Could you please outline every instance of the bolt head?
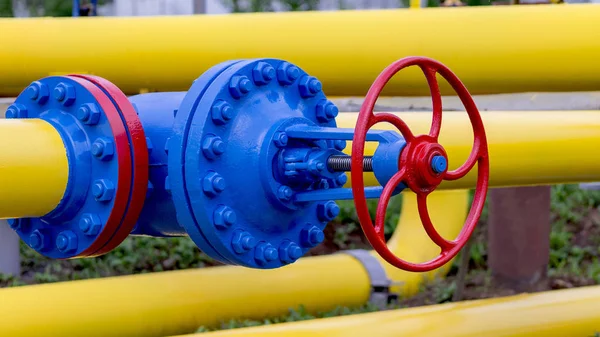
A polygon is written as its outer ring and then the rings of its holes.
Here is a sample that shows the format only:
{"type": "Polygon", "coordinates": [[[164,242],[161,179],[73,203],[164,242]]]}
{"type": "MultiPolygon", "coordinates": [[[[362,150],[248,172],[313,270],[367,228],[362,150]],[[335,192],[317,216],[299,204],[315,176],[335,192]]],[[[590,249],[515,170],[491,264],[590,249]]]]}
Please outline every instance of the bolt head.
{"type": "Polygon", "coordinates": [[[287,62],[283,62],[277,69],[277,76],[278,82],[282,85],[289,85],[293,83],[300,75],[300,69],[297,67],[287,62]]]}
{"type": "Polygon", "coordinates": [[[248,77],[241,75],[236,75],[231,78],[229,85],[229,91],[233,98],[239,99],[249,93],[252,88],[252,83],[248,77]]]}
{"type": "Polygon", "coordinates": [[[265,62],[259,62],[253,69],[252,74],[253,80],[256,85],[265,85],[275,78],[276,74],[275,68],[274,68],[269,64],[265,62]]]}
{"type": "Polygon", "coordinates": [[[306,98],[314,96],[322,90],[322,85],[320,81],[316,78],[311,76],[303,76],[299,81],[298,87],[301,97],[306,98]]]}
{"type": "Polygon", "coordinates": [[[337,186],[342,186],[346,184],[348,179],[346,174],[344,172],[336,177],[336,182],[337,186]]]}
{"type": "Polygon", "coordinates": [[[39,230],[36,230],[32,232],[32,233],[29,237],[29,245],[32,249],[42,251],[47,249],[48,247],[47,237],[39,230]]]}
{"type": "Polygon", "coordinates": [[[25,105],[19,104],[11,104],[7,109],[5,114],[5,118],[7,119],[22,118],[27,118],[28,113],[27,108],[25,105]]]}
{"type": "Polygon", "coordinates": [[[16,230],[20,228],[20,219],[7,219],[7,222],[10,228],[16,230]]]}
{"type": "Polygon", "coordinates": [[[235,117],[235,111],[231,105],[223,100],[218,100],[211,108],[211,116],[214,123],[218,125],[223,125],[227,123],[227,122],[235,117]]]}
{"type": "Polygon", "coordinates": [[[338,116],[339,110],[335,104],[330,101],[326,100],[321,100],[316,107],[316,116],[318,121],[324,123],[328,122],[338,116]]]}
{"type": "Polygon", "coordinates": [[[203,182],[202,184],[204,193],[210,197],[214,197],[223,191],[226,187],[225,179],[219,174],[215,172],[211,172],[203,178],[203,182]]]}
{"type": "Polygon", "coordinates": [[[285,202],[286,201],[290,201],[292,198],[293,194],[293,190],[288,186],[284,186],[286,185],[279,187],[277,194],[278,199],[285,202]]]}
{"type": "Polygon", "coordinates": [[[319,189],[329,189],[330,187],[329,183],[327,179],[322,179],[318,182],[317,187],[319,189]]]}
{"type": "Polygon", "coordinates": [[[87,125],[95,125],[99,122],[100,116],[100,111],[97,105],[93,103],[88,103],[81,105],[78,109],[76,113],[77,118],[82,122],[87,125]]]}
{"type": "Polygon", "coordinates": [[[302,248],[293,242],[287,241],[282,243],[278,249],[280,260],[285,263],[291,263],[295,261],[302,256],[302,248]]]}
{"type": "Polygon", "coordinates": [[[104,202],[111,201],[114,196],[115,191],[115,187],[111,180],[103,179],[98,179],[93,183],[92,188],[92,193],[96,200],[104,202]]]}
{"type": "Polygon", "coordinates": [[[319,204],[317,207],[317,215],[320,221],[324,222],[328,222],[332,220],[339,215],[340,211],[339,207],[335,201],[330,200],[324,203],[319,204]]]}
{"type": "Polygon", "coordinates": [[[54,88],[53,92],[53,96],[57,101],[61,102],[64,106],[68,106],[72,105],[76,98],[75,93],[75,87],[67,83],[61,82],[54,88]]]}
{"type": "Polygon", "coordinates": [[[448,164],[447,160],[444,156],[440,155],[437,155],[432,158],[431,162],[431,166],[433,170],[436,174],[440,174],[446,171],[448,164]]]}
{"type": "Polygon", "coordinates": [[[98,215],[89,213],[84,213],[79,222],[79,229],[85,234],[90,236],[94,236],[100,233],[102,226],[102,222],[98,215]]]}
{"type": "Polygon", "coordinates": [[[242,231],[236,231],[233,235],[231,243],[233,250],[238,254],[242,254],[250,250],[256,246],[256,240],[250,233],[242,231]]]}
{"type": "Polygon", "coordinates": [[[202,144],[202,151],[205,157],[209,159],[214,159],[224,153],[226,148],[226,145],[219,136],[210,135],[205,138],[202,144]]]}
{"type": "Polygon", "coordinates": [[[226,229],[230,227],[236,223],[237,217],[234,211],[230,207],[222,205],[220,206],[214,211],[213,218],[214,225],[219,229],[226,229]]]}
{"type": "Polygon", "coordinates": [[[325,237],[323,231],[317,227],[307,224],[307,228],[304,229],[301,233],[301,244],[306,247],[311,248],[316,246],[323,241],[325,237]]]}
{"type": "Polygon", "coordinates": [[[100,160],[104,161],[108,161],[113,158],[114,150],[114,143],[110,139],[106,138],[99,138],[94,141],[91,147],[91,151],[92,155],[100,160]]]}
{"type": "Polygon", "coordinates": [[[49,97],[49,90],[47,85],[39,81],[35,81],[28,86],[25,90],[25,95],[30,99],[37,102],[38,104],[42,104],[46,103],[49,97]]]}
{"type": "Polygon", "coordinates": [[[287,146],[289,138],[285,132],[277,132],[274,136],[273,140],[276,146],[279,147],[283,147],[287,146]]]}
{"type": "Polygon", "coordinates": [[[255,260],[259,265],[263,265],[269,262],[276,260],[278,257],[278,251],[271,244],[263,242],[257,245],[255,251],[255,260]]]}
{"type": "Polygon", "coordinates": [[[346,147],[346,141],[340,140],[335,140],[333,144],[335,149],[341,151],[345,149],[346,147]]]}
{"type": "Polygon", "coordinates": [[[72,252],[77,250],[78,244],[77,236],[74,232],[70,230],[66,230],[59,233],[56,240],[56,245],[59,251],[66,253],[72,252]]]}

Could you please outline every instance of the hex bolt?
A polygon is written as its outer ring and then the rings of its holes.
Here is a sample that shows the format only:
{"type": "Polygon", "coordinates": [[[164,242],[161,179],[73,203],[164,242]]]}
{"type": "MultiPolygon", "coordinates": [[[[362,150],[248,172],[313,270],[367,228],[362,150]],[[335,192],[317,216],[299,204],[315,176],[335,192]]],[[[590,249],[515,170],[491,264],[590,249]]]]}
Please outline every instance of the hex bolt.
{"type": "Polygon", "coordinates": [[[302,250],[300,246],[293,242],[287,241],[280,245],[279,249],[279,256],[281,261],[285,263],[291,263],[295,261],[302,256],[302,250]]]}
{"type": "Polygon", "coordinates": [[[236,75],[231,78],[229,85],[229,92],[234,98],[239,99],[249,93],[252,88],[252,83],[248,77],[241,75],[236,75]]]}
{"type": "Polygon", "coordinates": [[[39,81],[35,81],[28,86],[25,90],[25,94],[32,100],[37,102],[39,104],[43,104],[48,101],[49,95],[49,90],[47,85],[39,81]]]}
{"type": "Polygon", "coordinates": [[[287,62],[283,62],[277,69],[277,78],[279,83],[283,85],[289,85],[293,83],[300,75],[300,69],[297,67],[287,62]]]}
{"type": "Polygon", "coordinates": [[[95,140],[91,147],[91,151],[92,155],[102,161],[108,161],[113,158],[114,150],[114,143],[110,139],[102,137],[95,140]]]}
{"type": "Polygon", "coordinates": [[[323,241],[325,237],[323,231],[317,227],[307,224],[307,228],[303,229],[301,233],[301,245],[311,248],[319,244],[323,241]]]}
{"type": "Polygon", "coordinates": [[[7,109],[5,114],[5,118],[7,119],[22,118],[27,118],[28,114],[27,108],[25,105],[19,104],[11,104],[7,109]]]}
{"type": "Polygon", "coordinates": [[[265,85],[269,83],[276,76],[276,72],[274,68],[269,64],[265,62],[260,62],[252,69],[252,76],[253,80],[256,85],[265,85]]]}
{"type": "Polygon", "coordinates": [[[40,231],[35,229],[29,237],[29,245],[32,249],[42,251],[46,249],[48,245],[47,243],[47,239],[44,234],[40,231]]]}
{"type": "Polygon", "coordinates": [[[219,174],[215,172],[209,172],[203,179],[202,184],[203,190],[206,195],[210,197],[214,197],[218,194],[222,192],[226,187],[225,179],[219,174]]]}
{"type": "Polygon", "coordinates": [[[211,108],[211,116],[214,123],[218,125],[224,125],[235,116],[235,111],[231,105],[223,100],[218,100],[211,108]]]}
{"type": "Polygon", "coordinates": [[[226,145],[219,136],[209,135],[204,140],[202,143],[202,151],[205,157],[209,159],[214,159],[224,153],[226,149],[226,145]]]}
{"type": "Polygon", "coordinates": [[[288,186],[282,185],[284,186],[280,186],[277,192],[277,196],[279,200],[286,202],[291,200],[293,195],[293,190],[288,186]]]}
{"type": "Polygon", "coordinates": [[[321,100],[316,107],[316,116],[318,121],[324,123],[328,122],[337,117],[339,110],[335,104],[330,101],[326,100],[321,100]]]}
{"type": "Polygon", "coordinates": [[[97,105],[93,103],[87,103],[81,105],[78,109],[76,113],[77,118],[82,122],[87,125],[95,125],[99,122],[100,116],[100,111],[97,105]]]}
{"type": "Polygon", "coordinates": [[[348,179],[346,174],[344,172],[336,177],[336,182],[337,186],[344,186],[346,183],[348,179]]]}
{"type": "Polygon", "coordinates": [[[84,234],[90,236],[94,236],[101,232],[100,231],[102,226],[102,222],[98,215],[90,213],[84,213],[78,223],[80,229],[84,234]]]}
{"type": "Polygon", "coordinates": [[[263,265],[275,260],[278,258],[278,251],[271,244],[263,242],[257,245],[255,251],[255,260],[259,265],[263,265]]]}
{"type": "Polygon", "coordinates": [[[236,231],[232,238],[231,244],[234,251],[238,254],[242,254],[252,249],[257,245],[256,240],[250,233],[242,231],[236,231]]]}
{"type": "Polygon", "coordinates": [[[72,85],[62,82],[55,87],[53,92],[53,96],[57,101],[61,102],[64,106],[68,106],[72,105],[76,98],[75,93],[75,89],[72,85]]]}
{"type": "Polygon", "coordinates": [[[322,90],[322,85],[320,81],[316,78],[312,76],[303,76],[299,81],[298,87],[301,97],[306,98],[313,97],[322,90]]]}
{"type": "Polygon", "coordinates": [[[68,253],[77,250],[78,244],[77,236],[72,230],[66,230],[59,233],[56,240],[56,246],[58,250],[64,253],[68,253]]]}
{"type": "Polygon", "coordinates": [[[93,183],[92,188],[92,193],[97,201],[102,201],[106,202],[112,200],[115,190],[114,184],[110,180],[104,179],[98,179],[93,183]]]}
{"type": "Polygon", "coordinates": [[[320,221],[324,222],[328,222],[332,220],[339,215],[340,211],[340,209],[338,205],[337,205],[335,201],[330,200],[324,203],[319,204],[317,207],[317,214],[320,221]]]}
{"type": "Polygon", "coordinates": [[[229,207],[224,205],[220,205],[214,212],[213,217],[213,222],[215,226],[219,229],[226,229],[235,224],[237,220],[237,217],[234,211],[229,207]]]}
{"type": "Polygon", "coordinates": [[[341,151],[346,148],[346,141],[342,140],[335,140],[333,144],[335,149],[341,151]]]}
{"type": "Polygon", "coordinates": [[[285,132],[278,132],[274,135],[273,140],[274,142],[277,147],[283,147],[287,146],[289,138],[285,132]]]}

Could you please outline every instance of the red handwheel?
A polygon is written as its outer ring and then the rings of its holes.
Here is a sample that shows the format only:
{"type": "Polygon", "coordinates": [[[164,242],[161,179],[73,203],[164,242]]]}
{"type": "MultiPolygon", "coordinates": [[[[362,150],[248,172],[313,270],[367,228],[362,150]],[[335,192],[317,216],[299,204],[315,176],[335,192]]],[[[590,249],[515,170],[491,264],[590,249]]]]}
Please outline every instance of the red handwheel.
{"type": "Polygon", "coordinates": [[[354,201],[361,226],[368,240],[375,250],[389,263],[403,270],[418,272],[428,271],[439,268],[456,256],[472,234],[481,214],[487,194],[489,175],[489,163],[487,143],[484,127],[478,110],[470,94],[458,77],[442,64],[432,59],[421,57],[408,57],[397,61],[386,68],[378,77],[369,90],[359,114],[352,145],[351,181],[354,201]],[[402,182],[417,195],[417,202],[420,218],[427,234],[441,249],[441,253],[435,258],[423,263],[412,263],[395,256],[387,247],[384,235],[384,221],[388,204],[395,189],[402,182]],[[433,103],[433,117],[429,134],[415,136],[405,122],[396,115],[388,113],[373,113],[374,105],[387,82],[400,70],[413,65],[419,66],[427,79],[433,103]],[[386,122],[395,126],[405,138],[406,144],[399,158],[399,169],[385,185],[379,200],[374,227],[369,213],[364,189],[363,166],[365,141],[368,130],[376,124],[386,122]],[[432,224],[427,207],[427,196],[436,189],[443,180],[456,180],[463,177],[477,164],[478,173],[475,194],[465,223],[457,238],[451,241],[447,240],[440,235],[432,224]],[[446,152],[438,141],[442,120],[442,99],[437,81],[436,74],[440,74],[452,86],[464,105],[472,126],[474,135],[473,148],[466,162],[456,170],[448,171],[448,160],[446,152]]]}

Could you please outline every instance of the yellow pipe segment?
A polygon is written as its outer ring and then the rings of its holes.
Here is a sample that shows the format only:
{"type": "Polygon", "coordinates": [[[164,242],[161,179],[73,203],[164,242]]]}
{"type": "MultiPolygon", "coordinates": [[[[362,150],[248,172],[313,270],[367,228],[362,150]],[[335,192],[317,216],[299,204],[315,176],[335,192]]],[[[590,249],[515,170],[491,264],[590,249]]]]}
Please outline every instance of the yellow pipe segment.
{"type": "Polygon", "coordinates": [[[63,196],[66,188],[69,173],[67,155],[61,136],[55,128],[45,121],[37,119],[0,119],[0,141],[1,147],[0,184],[1,188],[0,199],[0,219],[43,216],[55,208],[63,196]]]}
{"type": "MultiPolygon", "coordinates": [[[[128,94],[136,94],[142,90],[171,91],[187,90],[193,80],[213,65],[230,59],[269,57],[285,59],[298,65],[321,80],[328,95],[364,95],[377,75],[392,62],[405,56],[420,55],[436,59],[445,64],[459,76],[473,94],[537,91],[564,91],[597,90],[600,86],[600,24],[600,6],[593,4],[571,4],[563,6],[546,5],[532,6],[500,6],[382,10],[236,14],[227,15],[174,16],[117,18],[113,17],[0,19],[0,45],[4,46],[0,58],[0,95],[16,95],[32,81],[52,74],[89,73],[108,78],[128,94]],[[450,34],[439,27],[452,27],[450,34]]],[[[391,81],[384,95],[425,95],[429,94],[424,76],[416,69],[410,69],[391,81]]],[[[449,87],[443,82],[442,91],[449,94],[449,87]]]]}
{"type": "MultiPolygon", "coordinates": [[[[359,261],[345,253],[326,256],[302,258],[294,264],[274,270],[259,270],[230,266],[59,283],[0,289],[0,336],[26,337],[81,336],[91,337],[130,336],[164,336],[193,332],[200,326],[215,326],[222,320],[237,318],[257,319],[285,314],[291,308],[303,305],[311,312],[330,310],[339,305],[356,306],[366,303],[369,297],[370,284],[368,275],[359,261]]],[[[421,225],[416,208],[416,199],[412,193],[404,195],[402,213],[397,230],[388,244],[395,253],[409,259],[424,261],[439,253],[439,248],[430,242],[421,225]]],[[[458,235],[466,216],[468,192],[459,190],[434,193],[429,202],[432,218],[443,235],[450,237],[458,235]]],[[[424,279],[434,277],[434,272],[424,274],[406,273],[385,264],[389,277],[398,284],[394,290],[407,295],[415,292],[424,279]]],[[[446,272],[448,267],[439,272],[446,272]]]]}
{"type": "Polygon", "coordinates": [[[357,315],[292,323],[279,324],[261,327],[227,330],[186,336],[224,337],[228,336],[249,337],[303,337],[308,336],[321,337],[361,337],[366,336],[389,337],[508,337],[542,337],[591,336],[600,331],[600,311],[598,305],[600,298],[600,286],[553,291],[534,294],[525,294],[508,297],[454,303],[357,315]]]}
{"type": "MultiPolygon", "coordinates": [[[[490,161],[490,187],[501,187],[523,185],[535,185],[599,181],[600,177],[600,158],[596,155],[600,140],[600,111],[506,111],[502,112],[481,112],[487,136],[490,161]]],[[[463,163],[470,153],[473,140],[473,132],[466,112],[444,112],[442,120],[442,129],[439,141],[446,150],[449,158],[449,169],[455,169],[463,163]]],[[[432,112],[426,113],[405,112],[396,114],[405,121],[415,134],[427,133],[431,124],[432,112]]],[[[456,181],[443,183],[439,189],[474,188],[476,179],[476,167],[465,177],[456,181]]],[[[341,113],[337,118],[338,127],[351,128],[355,126],[358,113],[341,113]]],[[[374,154],[376,143],[368,143],[364,155],[374,154]]],[[[365,178],[366,185],[374,186],[378,184],[372,174],[365,178]]],[[[393,126],[386,124],[378,124],[374,128],[395,130],[393,126]]],[[[352,153],[350,143],[344,151],[348,154],[352,153]]]]}

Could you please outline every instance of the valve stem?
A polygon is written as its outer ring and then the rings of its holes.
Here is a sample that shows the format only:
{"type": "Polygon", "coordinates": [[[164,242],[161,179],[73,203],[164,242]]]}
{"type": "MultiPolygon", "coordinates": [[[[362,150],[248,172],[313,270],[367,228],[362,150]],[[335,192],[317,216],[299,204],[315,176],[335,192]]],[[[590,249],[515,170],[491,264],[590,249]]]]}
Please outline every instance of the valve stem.
{"type": "MultiPolygon", "coordinates": [[[[352,161],[350,156],[338,155],[331,155],[327,160],[327,165],[329,169],[335,172],[347,172],[351,170],[351,161],[352,161]]],[[[363,162],[363,172],[373,172],[373,158],[370,156],[367,157],[364,157],[363,162]]]]}

